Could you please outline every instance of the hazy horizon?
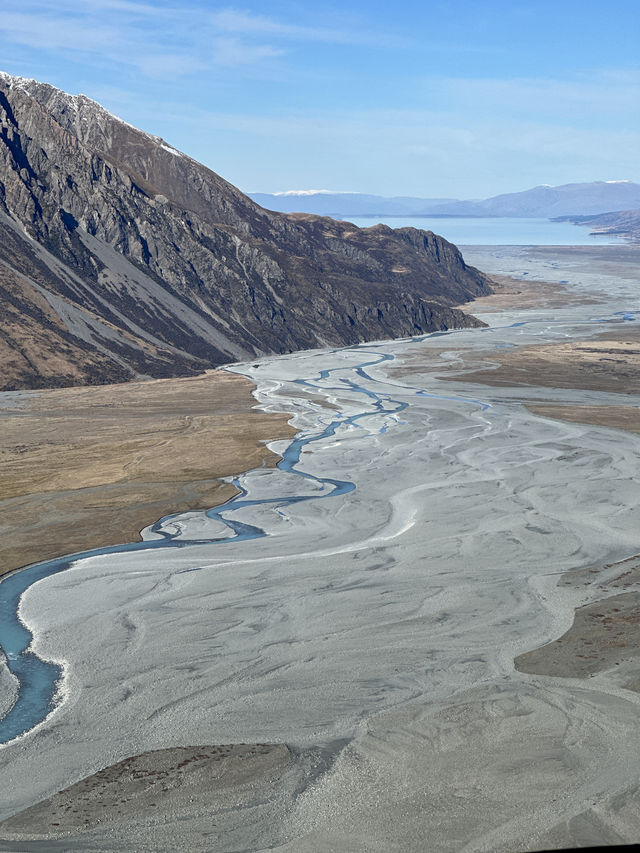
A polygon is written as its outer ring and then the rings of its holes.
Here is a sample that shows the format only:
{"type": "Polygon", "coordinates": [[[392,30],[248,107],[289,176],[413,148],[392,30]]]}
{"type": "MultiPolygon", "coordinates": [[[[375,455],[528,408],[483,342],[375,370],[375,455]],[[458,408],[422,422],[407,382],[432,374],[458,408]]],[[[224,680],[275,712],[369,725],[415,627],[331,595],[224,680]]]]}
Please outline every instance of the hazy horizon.
{"type": "Polygon", "coordinates": [[[640,181],[637,153],[640,143],[638,42],[640,17],[637,2],[620,0],[613,11],[592,0],[567,0],[559,6],[550,0],[407,3],[397,10],[380,1],[354,0],[347,9],[333,1],[309,6],[284,0],[242,3],[160,0],[152,5],[144,0],[61,0],[53,6],[41,0],[27,0],[0,16],[4,68],[8,73],[39,79],[72,93],[84,93],[132,124],[167,140],[245,191],[270,192],[319,186],[389,196],[480,198],[542,185],[620,179],[640,181]]]}
{"type": "MultiPolygon", "coordinates": [[[[363,191],[333,189],[291,189],[275,191],[266,191],[258,189],[253,189],[246,191],[250,194],[260,194],[280,196],[319,195],[325,194],[330,195],[368,195],[379,196],[384,198],[405,197],[412,197],[404,194],[396,196],[363,191]]],[[[543,187],[554,189],[559,187],[572,185],[576,183],[605,183],[609,184],[626,183],[637,183],[628,179],[621,179],[607,180],[596,178],[591,181],[577,182],[567,182],[555,185],[549,184],[540,184],[533,187],[528,186],[505,191],[505,194],[522,192],[532,189],[537,189],[543,187]]],[[[471,198],[459,199],[467,201],[480,200],[480,197],[472,199],[471,198]]],[[[449,196],[442,196],[442,198],[449,198],[449,196]]],[[[418,198],[422,196],[412,196],[418,198]]]]}

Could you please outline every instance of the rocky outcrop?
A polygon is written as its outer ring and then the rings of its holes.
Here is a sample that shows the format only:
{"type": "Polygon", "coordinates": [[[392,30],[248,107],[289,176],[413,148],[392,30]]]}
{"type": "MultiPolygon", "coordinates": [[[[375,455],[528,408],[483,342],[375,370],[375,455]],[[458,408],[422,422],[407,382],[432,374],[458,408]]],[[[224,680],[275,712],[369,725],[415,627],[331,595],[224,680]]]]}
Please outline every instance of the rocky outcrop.
{"type": "Polygon", "coordinates": [[[466,265],[456,247],[430,232],[381,226],[367,229],[311,215],[287,215],[265,211],[222,178],[157,138],[131,127],[83,95],[71,96],[43,83],[0,74],[0,298],[9,313],[0,322],[0,354],[4,388],[117,381],[133,377],[180,375],[236,360],[320,346],[339,346],[478,323],[451,307],[491,291],[484,275],[466,265]]]}

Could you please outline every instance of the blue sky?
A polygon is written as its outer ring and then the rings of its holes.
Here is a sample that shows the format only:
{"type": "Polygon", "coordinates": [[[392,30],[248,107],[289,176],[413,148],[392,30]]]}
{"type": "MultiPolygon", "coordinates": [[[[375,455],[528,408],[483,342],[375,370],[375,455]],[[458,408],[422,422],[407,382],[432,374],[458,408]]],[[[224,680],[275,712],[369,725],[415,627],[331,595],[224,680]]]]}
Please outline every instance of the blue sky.
{"type": "Polygon", "coordinates": [[[162,137],[246,191],[321,189],[435,197],[482,197],[539,185],[595,180],[640,179],[640,2],[633,0],[604,4],[599,0],[456,0],[395,3],[358,0],[344,3],[273,1],[241,3],[126,0],[0,0],[0,69],[46,81],[72,93],[83,92],[136,126],[162,137]]]}

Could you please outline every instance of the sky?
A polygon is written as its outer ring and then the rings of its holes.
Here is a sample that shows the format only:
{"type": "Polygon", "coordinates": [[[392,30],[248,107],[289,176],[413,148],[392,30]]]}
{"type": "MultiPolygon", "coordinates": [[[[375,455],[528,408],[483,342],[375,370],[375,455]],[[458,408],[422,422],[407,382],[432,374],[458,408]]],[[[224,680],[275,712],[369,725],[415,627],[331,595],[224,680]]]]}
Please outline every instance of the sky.
{"type": "Polygon", "coordinates": [[[129,122],[168,141],[249,193],[318,189],[427,197],[481,198],[543,184],[626,179],[640,182],[640,0],[465,0],[310,2],[267,0],[240,3],[167,0],[0,0],[0,70],[48,82],[70,93],[84,93],[129,122]]]}

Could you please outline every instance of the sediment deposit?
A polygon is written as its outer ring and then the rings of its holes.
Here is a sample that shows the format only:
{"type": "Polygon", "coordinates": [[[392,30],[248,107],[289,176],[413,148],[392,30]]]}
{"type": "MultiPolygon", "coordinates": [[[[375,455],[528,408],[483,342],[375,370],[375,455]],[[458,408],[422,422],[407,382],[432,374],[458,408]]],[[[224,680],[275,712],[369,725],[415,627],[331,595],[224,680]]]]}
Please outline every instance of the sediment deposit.
{"type": "Polygon", "coordinates": [[[565,284],[576,298],[566,309],[541,305],[479,314],[489,326],[416,339],[263,359],[233,367],[257,383],[259,400],[269,411],[292,411],[299,436],[270,445],[284,459],[281,469],[260,468],[239,478],[243,494],[217,517],[191,512],[156,527],[150,546],[166,533],[168,545],[90,556],[25,590],[19,614],[34,635],[33,651],[61,666],[62,702],[38,727],[2,749],[6,782],[0,850],[38,843],[40,849],[170,851],[180,830],[192,850],[507,851],[636,842],[640,836],[640,756],[637,736],[639,696],[635,629],[627,631],[620,596],[640,593],[632,558],[640,552],[636,509],[640,501],[640,437],[631,431],[541,417],[523,404],[638,407],[638,390],[483,384],[464,372],[523,348],[593,341],[607,330],[637,328],[637,267],[627,260],[613,273],[615,250],[601,263],[594,255],[491,248],[470,253],[470,260],[491,272],[565,284]],[[288,745],[266,791],[257,771],[256,796],[248,805],[245,788],[230,786],[226,800],[198,796],[192,811],[156,816],[148,803],[107,827],[53,826],[52,810],[38,809],[50,821],[34,833],[20,823],[20,812],[125,759],[179,746],[260,743],[288,745]],[[545,657],[527,673],[513,663],[562,639],[564,669],[545,657]],[[589,623],[576,613],[598,620],[589,638],[589,623]]]}

